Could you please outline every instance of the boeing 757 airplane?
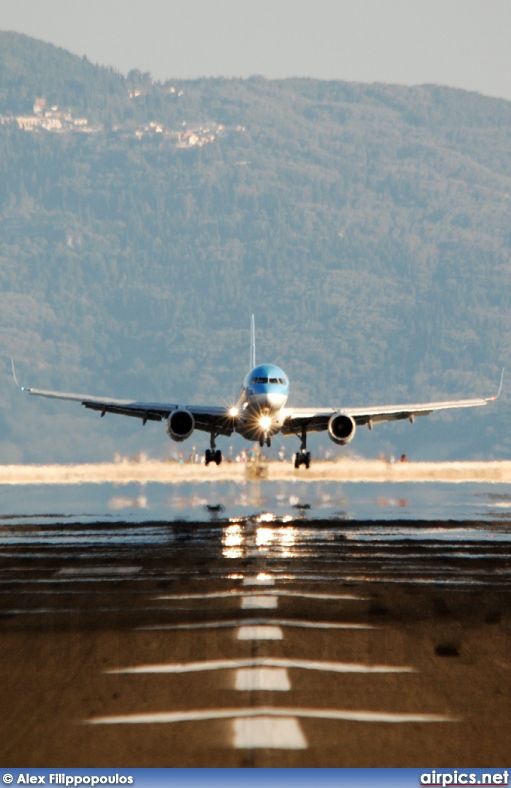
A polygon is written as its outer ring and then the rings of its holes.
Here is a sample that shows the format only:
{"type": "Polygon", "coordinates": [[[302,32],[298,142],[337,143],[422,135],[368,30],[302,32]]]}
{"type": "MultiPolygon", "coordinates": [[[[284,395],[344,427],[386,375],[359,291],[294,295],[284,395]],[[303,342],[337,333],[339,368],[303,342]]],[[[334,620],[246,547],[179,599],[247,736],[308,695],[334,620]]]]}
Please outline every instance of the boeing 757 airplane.
{"type": "Polygon", "coordinates": [[[415,417],[446,409],[483,406],[499,397],[502,386],[502,377],[497,395],[488,398],[370,407],[334,407],[298,408],[286,407],[289,394],[289,380],[283,369],[271,364],[256,365],[254,317],[252,315],[251,334],[250,370],[244,380],[237,403],[233,407],[185,405],[95,397],[88,395],[42,390],[18,385],[13,365],[14,382],[21,390],[33,395],[80,402],[85,408],[99,411],[102,417],[110,413],[140,418],[144,426],[147,421],[166,421],[166,432],[172,440],[179,442],[188,439],[196,428],[210,434],[210,446],[205,453],[205,465],[213,462],[219,465],[222,460],[221,451],[216,448],[216,438],[236,432],[249,441],[258,441],[261,446],[270,446],[272,437],[280,432],[283,436],[296,435],[300,441],[300,451],[295,454],[295,469],[304,464],[308,469],[312,458],[307,448],[307,433],[326,431],[333,442],[341,446],[347,445],[354,438],[357,426],[366,425],[371,429],[378,422],[408,419],[413,424],[415,417]]]}

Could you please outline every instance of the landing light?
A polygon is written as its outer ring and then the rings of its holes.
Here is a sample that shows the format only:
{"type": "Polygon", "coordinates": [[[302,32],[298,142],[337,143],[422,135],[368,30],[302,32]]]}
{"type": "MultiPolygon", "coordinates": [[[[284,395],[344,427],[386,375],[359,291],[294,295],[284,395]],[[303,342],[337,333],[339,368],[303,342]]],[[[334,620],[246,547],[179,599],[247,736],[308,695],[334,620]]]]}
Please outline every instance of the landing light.
{"type": "Polygon", "coordinates": [[[260,426],[262,430],[267,431],[271,427],[272,421],[271,417],[267,416],[262,416],[259,421],[260,426]]]}
{"type": "Polygon", "coordinates": [[[238,408],[236,407],[231,407],[228,412],[230,417],[235,418],[238,416],[239,412],[238,408]]]}

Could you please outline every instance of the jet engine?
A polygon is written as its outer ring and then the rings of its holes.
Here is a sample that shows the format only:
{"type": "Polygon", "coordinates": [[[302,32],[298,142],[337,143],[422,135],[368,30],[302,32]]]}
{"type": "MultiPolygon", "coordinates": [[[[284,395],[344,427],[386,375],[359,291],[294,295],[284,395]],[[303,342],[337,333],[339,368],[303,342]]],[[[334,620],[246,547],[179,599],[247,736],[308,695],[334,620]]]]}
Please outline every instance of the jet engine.
{"type": "Polygon", "coordinates": [[[170,415],[167,422],[166,429],[167,433],[171,439],[177,442],[183,441],[190,437],[195,427],[195,421],[193,415],[188,411],[184,409],[175,409],[170,415]]]}
{"type": "Polygon", "coordinates": [[[328,434],[332,441],[338,445],[347,445],[354,437],[356,429],[356,423],[352,417],[344,414],[333,414],[328,423],[328,434]]]}

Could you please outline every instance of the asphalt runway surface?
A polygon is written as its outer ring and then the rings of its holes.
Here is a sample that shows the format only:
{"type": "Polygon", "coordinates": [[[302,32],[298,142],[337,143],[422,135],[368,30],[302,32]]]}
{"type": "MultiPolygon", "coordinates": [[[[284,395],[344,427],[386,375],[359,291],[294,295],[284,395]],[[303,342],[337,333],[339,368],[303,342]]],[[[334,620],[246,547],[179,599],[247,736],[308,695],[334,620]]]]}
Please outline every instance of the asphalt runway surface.
{"type": "Polygon", "coordinates": [[[1,681],[0,750],[3,767],[142,767],[205,766],[288,767],[507,766],[509,761],[511,689],[511,526],[509,522],[371,522],[294,519],[284,522],[265,514],[238,521],[184,522],[10,524],[1,528],[0,595],[1,681]]]}

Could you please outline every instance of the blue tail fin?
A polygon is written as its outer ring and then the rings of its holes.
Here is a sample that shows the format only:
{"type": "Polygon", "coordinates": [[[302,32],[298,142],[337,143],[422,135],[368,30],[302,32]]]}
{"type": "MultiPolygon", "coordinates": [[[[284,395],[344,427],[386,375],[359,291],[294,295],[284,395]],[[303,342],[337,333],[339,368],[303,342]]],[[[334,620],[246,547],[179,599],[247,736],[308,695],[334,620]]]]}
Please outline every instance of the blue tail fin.
{"type": "Polygon", "coordinates": [[[255,341],[255,323],[254,314],[251,317],[251,338],[250,361],[250,369],[255,368],[256,364],[255,341]]]}

